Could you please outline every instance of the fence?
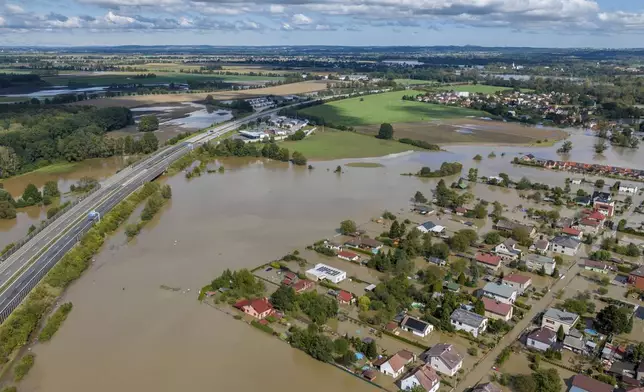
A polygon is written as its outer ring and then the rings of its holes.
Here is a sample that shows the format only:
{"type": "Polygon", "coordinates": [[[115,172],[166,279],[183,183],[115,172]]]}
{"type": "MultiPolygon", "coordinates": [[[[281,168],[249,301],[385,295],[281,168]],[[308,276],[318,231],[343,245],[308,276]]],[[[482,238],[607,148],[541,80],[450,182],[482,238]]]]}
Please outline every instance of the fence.
{"type": "Polygon", "coordinates": [[[78,204],[83,200],[92,194],[100,189],[100,183],[97,186],[87,193],[77,199],[70,204],[66,207],[62,209],[55,215],[43,222],[32,232],[15,243],[13,247],[6,251],[0,258],[0,263],[7,259],[29,241],[53,222],[65,213],[78,204]]]}

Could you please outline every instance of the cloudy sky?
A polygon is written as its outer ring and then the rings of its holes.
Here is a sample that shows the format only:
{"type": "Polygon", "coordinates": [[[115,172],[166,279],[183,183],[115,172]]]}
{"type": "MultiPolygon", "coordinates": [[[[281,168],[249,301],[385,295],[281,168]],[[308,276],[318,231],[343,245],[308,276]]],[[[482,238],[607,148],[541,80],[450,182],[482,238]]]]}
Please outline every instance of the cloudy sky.
{"type": "Polygon", "coordinates": [[[644,0],[270,0],[0,0],[0,45],[117,45],[128,44],[151,45],[190,44],[235,45],[458,45],[566,47],[644,47],[644,0]]]}

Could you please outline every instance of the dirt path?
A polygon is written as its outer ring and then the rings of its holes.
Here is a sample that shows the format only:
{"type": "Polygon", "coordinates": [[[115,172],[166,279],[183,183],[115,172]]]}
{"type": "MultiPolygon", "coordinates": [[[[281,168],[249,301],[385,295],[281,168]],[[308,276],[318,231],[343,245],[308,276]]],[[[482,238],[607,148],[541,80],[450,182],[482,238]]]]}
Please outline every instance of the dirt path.
{"type": "Polygon", "coordinates": [[[462,392],[474,386],[483,380],[484,377],[489,374],[490,370],[494,365],[496,359],[503,349],[514,343],[529,326],[536,315],[543,311],[555,301],[555,296],[558,291],[568,286],[581,269],[578,263],[573,263],[566,272],[562,271],[566,275],[563,280],[559,280],[552,286],[550,290],[538,303],[534,305],[530,311],[526,312],[525,316],[509,333],[502,338],[499,342],[467,375],[454,390],[458,392],[462,392]]]}

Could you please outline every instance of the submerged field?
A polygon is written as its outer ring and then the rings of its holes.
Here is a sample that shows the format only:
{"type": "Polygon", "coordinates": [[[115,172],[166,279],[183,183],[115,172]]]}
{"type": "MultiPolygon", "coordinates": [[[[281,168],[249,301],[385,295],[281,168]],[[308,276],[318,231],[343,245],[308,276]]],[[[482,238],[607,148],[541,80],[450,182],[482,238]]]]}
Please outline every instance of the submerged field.
{"type": "Polygon", "coordinates": [[[43,77],[44,80],[54,86],[66,86],[75,84],[93,86],[102,86],[114,84],[125,84],[134,83],[147,84],[170,83],[185,83],[190,80],[197,81],[214,81],[239,82],[278,81],[284,79],[281,77],[257,76],[243,75],[220,75],[192,74],[176,72],[154,72],[157,76],[153,78],[137,78],[134,76],[145,72],[126,72],[118,73],[85,73],[67,74],[48,77],[43,77]]]}
{"type": "Polygon", "coordinates": [[[421,93],[420,91],[406,90],[365,96],[361,97],[346,99],[304,109],[302,113],[324,118],[326,122],[339,125],[354,126],[386,123],[413,122],[469,116],[486,116],[486,113],[470,109],[402,100],[403,95],[413,95],[421,93]]]}
{"type": "MultiPolygon", "coordinates": [[[[552,141],[564,139],[568,133],[557,129],[537,128],[516,123],[507,123],[496,121],[467,118],[428,122],[400,123],[394,124],[394,138],[407,138],[437,144],[470,144],[485,143],[505,145],[517,144],[528,145],[550,145],[552,141]]],[[[378,134],[379,124],[360,126],[356,128],[358,132],[373,135],[378,134]]]]}
{"type": "Polygon", "coordinates": [[[288,141],[280,143],[280,146],[286,147],[291,151],[298,151],[305,155],[309,160],[327,160],[349,158],[356,158],[375,157],[404,152],[411,150],[419,150],[418,148],[395,141],[377,139],[377,138],[352,132],[338,131],[327,131],[314,134],[301,141],[288,141]]]}
{"type": "Polygon", "coordinates": [[[104,98],[79,102],[74,104],[81,105],[90,105],[100,107],[111,107],[116,106],[133,107],[163,103],[182,102],[191,102],[205,99],[207,95],[212,95],[215,100],[221,100],[240,99],[271,95],[280,95],[301,94],[319,91],[326,89],[326,81],[308,81],[306,82],[294,83],[255,89],[241,90],[234,91],[230,90],[206,93],[165,94],[151,95],[127,96],[111,98],[104,98]]]}

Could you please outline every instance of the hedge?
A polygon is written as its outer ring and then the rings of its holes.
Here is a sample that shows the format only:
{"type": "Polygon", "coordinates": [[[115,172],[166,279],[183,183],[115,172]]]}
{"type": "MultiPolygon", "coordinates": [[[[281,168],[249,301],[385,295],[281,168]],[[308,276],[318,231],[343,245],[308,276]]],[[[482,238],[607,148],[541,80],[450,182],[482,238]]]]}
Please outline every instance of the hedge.
{"type": "Polygon", "coordinates": [[[422,349],[424,350],[428,350],[429,348],[430,347],[417,342],[395,334],[385,330],[381,330],[382,333],[391,337],[399,340],[406,343],[422,349]]]}
{"type": "Polygon", "coordinates": [[[46,341],[50,340],[60,327],[67,317],[71,311],[73,307],[72,303],[68,302],[60,306],[52,316],[48,319],[47,323],[41,332],[39,336],[39,341],[46,341]]]}
{"type": "Polygon", "coordinates": [[[263,331],[269,334],[273,335],[275,332],[270,326],[261,324],[257,321],[253,320],[252,322],[251,320],[251,325],[258,329],[263,331]]]}

